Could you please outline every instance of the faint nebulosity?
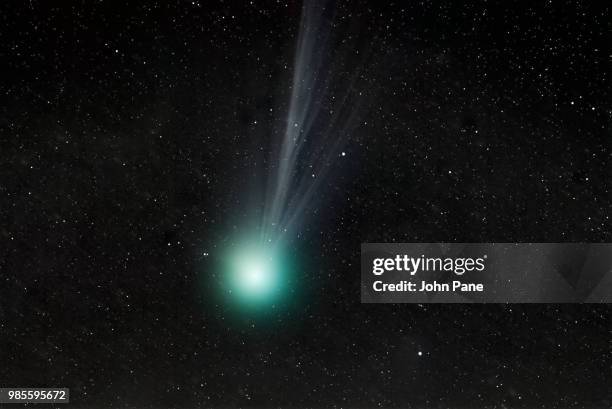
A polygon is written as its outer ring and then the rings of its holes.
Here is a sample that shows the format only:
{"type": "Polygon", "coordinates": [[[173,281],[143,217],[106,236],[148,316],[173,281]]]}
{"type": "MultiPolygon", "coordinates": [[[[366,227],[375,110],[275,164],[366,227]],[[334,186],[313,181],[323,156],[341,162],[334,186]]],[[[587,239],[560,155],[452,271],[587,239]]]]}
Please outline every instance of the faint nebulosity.
{"type": "Polygon", "coordinates": [[[292,272],[285,298],[263,310],[238,309],[220,294],[222,255],[238,238],[257,230],[266,208],[282,169],[279,162],[291,107],[302,2],[278,1],[65,2],[3,1],[0,14],[3,101],[0,114],[0,386],[69,387],[74,408],[312,407],[495,408],[610,408],[611,308],[605,305],[360,305],[359,256],[361,242],[611,242],[611,22],[610,6],[599,2],[543,1],[327,2],[312,57],[319,67],[309,90],[315,112],[286,186],[288,208],[301,210],[285,239],[292,272]]]}

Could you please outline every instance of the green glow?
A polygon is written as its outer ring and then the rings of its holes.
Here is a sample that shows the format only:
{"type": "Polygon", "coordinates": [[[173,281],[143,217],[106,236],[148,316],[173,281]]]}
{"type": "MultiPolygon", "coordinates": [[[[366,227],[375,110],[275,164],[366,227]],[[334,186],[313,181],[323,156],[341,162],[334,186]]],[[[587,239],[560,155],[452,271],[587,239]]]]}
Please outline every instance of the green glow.
{"type": "Polygon", "coordinates": [[[227,252],[225,266],[225,289],[230,301],[255,306],[272,305],[282,297],[287,285],[289,272],[287,263],[284,262],[279,250],[266,245],[254,243],[241,244],[233,247],[227,252]]]}

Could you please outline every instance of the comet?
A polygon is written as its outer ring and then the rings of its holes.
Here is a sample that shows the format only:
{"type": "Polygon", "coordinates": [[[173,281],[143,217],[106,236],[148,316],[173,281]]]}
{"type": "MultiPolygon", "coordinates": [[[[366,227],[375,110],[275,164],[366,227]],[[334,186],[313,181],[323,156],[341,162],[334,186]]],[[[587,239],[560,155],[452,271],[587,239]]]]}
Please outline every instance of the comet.
{"type": "Polygon", "coordinates": [[[283,131],[270,158],[267,179],[267,193],[260,212],[261,218],[254,232],[248,232],[249,239],[238,240],[227,253],[225,265],[225,287],[230,299],[250,306],[274,305],[281,300],[293,274],[289,266],[294,264],[288,250],[290,242],[299,236],[299,228],[305,224],[305,212],[327,171],[330,160],[337,152],[343,139],[343,131],[337,126],[340,122],[348,93],[341,100],[334,115],[321,118],[322,106],[329,106],[328,84],[329,78],[325,69],[328,56],[327,51],[333,20],[333,10],[328,1],[315,0],[303,2],[293,67],[293,73],[287,114],[283,131]],[[306,151],[305,146],[319,145],[317,152],[306,151]]]}

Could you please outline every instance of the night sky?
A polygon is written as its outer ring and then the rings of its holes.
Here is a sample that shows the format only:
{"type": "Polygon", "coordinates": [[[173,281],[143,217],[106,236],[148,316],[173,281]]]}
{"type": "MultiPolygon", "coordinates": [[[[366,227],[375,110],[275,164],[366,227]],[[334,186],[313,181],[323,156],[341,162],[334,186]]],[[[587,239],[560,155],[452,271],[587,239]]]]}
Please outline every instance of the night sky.
{"type": "Polygon", "coordinates": [[[295,58],[302,3],[298,1],[142,1],[4,1],[0,7],[0,55],[2,63],[0,118],[0,386],[69,387],[74,408],[316,407],[489,408],[608,408],[612,406],[612,309],[607,305],[389,305],[360,303],[360,244],[364,242],[611,242],[612,110],[612,17],[609,6],[587,1],[374,2],[352,1],[326,2],[313,55],[321,63],[314,88],[317,115],[292,174],[289,196],[315,186],[285,244],[294,270],[285,298],[253,311],[223,296],[222,253],[262,215],[279,160],[278,147],[287,123],[296,66],[295,58]]]}

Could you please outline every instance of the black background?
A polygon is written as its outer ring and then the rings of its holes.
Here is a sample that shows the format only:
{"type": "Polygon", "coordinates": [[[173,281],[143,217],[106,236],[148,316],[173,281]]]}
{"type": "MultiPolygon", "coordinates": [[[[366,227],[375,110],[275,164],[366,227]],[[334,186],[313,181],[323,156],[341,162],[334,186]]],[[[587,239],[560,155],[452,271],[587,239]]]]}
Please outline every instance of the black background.
{"type": "MultiPolygon", "coordinates": [[[[275,163],[270,147],[277,143],[287,112],[301,3],[280,1],[60,2],[3,1],[0,12],[2,76],[0,127],[0,385],[70,387],[73,407],[441,407],[605,408],[610,406],[610,308],[605,305],[361,305],[359,299],[359,247],[361,242],[538,242],[610,242],[611,17],[609,7],[592,2],[529,1],[431,2],[337,2],[325,62],[328,94],[347,101],[330,105],[348,110],[341,156],[335,153],[322,165],[327,173],[305,215],[292,249],[300,259],[296,300],[267,313],[265,322],[246,313],[240,318],[218,299],[214,262],[220,247],[261,204],[247,193],[275,163]]],[[[312,140],[310,151],[328,150],[336,134],[329,132],[312,140]]]]}

